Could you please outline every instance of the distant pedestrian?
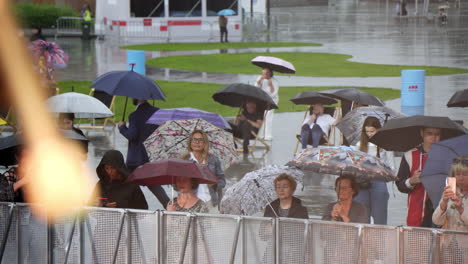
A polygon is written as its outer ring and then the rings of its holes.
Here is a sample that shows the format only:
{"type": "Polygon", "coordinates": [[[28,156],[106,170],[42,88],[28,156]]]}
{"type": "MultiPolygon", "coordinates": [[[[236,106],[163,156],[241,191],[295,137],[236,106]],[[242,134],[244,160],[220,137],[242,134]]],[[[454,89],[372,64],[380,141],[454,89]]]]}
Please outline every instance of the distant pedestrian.
{"type": "Polygon", "coordinates": [[[223,42],[223,35],[224,37],[224,42],[228,42],[228,33],[227,28],[228,20],[226,16],[221,16],[223,15],[219,16],[218,21],[220,29],[220,42],[223,42]]]}
{"type": "MultiPolygon", "coordinates": [[[[256,86],[260,88],[268,94],[277,105],[279,101],[279,86],[278,82],[275,78],[272,70],[268,68],[263,68],[261,76],[259,76],[256,82],[256,86]]],[[[274,109],[272,109],[267,111],[265,116],[264,137],[265,140],[273,140],[273,123],[274,109]]]]}
{"type": "MultiPolygon", "coordinates": [[[[147,101],[134,99],[132,104],[136,105],[136,110],[128,116],[129,126],[127,127],[125,122],[121,121],[118,124],[119,131],[124,137],[128,139],[128,148],[126,164],[130,171],[131,172],[139,166],[149,162],[149,159],[143,143],[148,137],[159,126],[150,124],[146,124],[147,121],[159,108],[150,105],[147,101]]],[[[163,188],[159,185],[147,186],[150,190],[157,198],[164,208],[166,208],[169,198],[163,188]]]]}

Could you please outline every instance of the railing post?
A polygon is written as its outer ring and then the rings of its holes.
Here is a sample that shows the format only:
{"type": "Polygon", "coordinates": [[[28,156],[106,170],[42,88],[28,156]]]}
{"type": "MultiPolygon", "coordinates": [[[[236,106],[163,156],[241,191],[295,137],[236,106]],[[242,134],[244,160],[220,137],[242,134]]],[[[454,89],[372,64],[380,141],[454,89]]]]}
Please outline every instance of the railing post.
{"type": "Polygon", "coordinates": [[[86,262],[85,259],[85,253],[86,255],[85,248],[85,226],[84,228],[85,221],[84,217],[87,217],[87,214],[86,216],[80,212],[79,219],[79,231],[80,255],[80,264],[84,264],[86,262]]]}
{"type": "Polygon", "coordinates": [[[443,231],[434,229],[432,231],[433,235],[432,236],[432,243],[431,248],[429,252],[430,256],[429,263],[433,264],[437,264],[439,263],[439,259],[440,239],[440,235],[441,235],[443,231]]]}
{"type": "Polygon", "coordinates": [[[69,254],[72,247],[73,236],[74,236],[75,231],[75,227],[77,223],[78,218],[79,216],[77,215],[72,223],[72,228],[68,237],[67,240],[66,252],[65,257],[64,264],[67,264],[68,262],[69,254]]]}
{"type": "Polygon", "coordinates": [[[363,241],[363,225],[357,225],[358,229],[357,246],[357,251],[356,264],[361,263],[360,260],[362,256],[362,252],[361,252],[363,241]]]}
{"type": "Polygon", "coordinates": [[[9,208],[9,213],[7,221],[7,224],[4,236],[2,240],[2,243],[0,247],[0,263],[2,263],[7,242],[8,242],[8,239],[12,223],[14,210],[16,209],[16,205],[12,203],[10,205],[9,203],[10,210],[9,208]]]}
{"type": "Polygon", "coordinates": [[[272,221],[273,228],[272,229],[273,244],[276,245],[272,248],[274,248],[274,263],[276,264],[281,263],[281,248],[282,248],[280,236],[280,226],[279,222],[280,222],[279,218],[273,218],[272,221]]]}
{"type": "Polygon", "coordinates": [[[241,217],[239,216],[237,220],[236,230],[235,233],[234,240],[232,246],[230,259],[230,263],[233,264],[234,264],[236,252],[239,237],[242,223],[243,222],[241,217]]]}
{"type": "Polygon", "coordinates": [[[50,218],[51,217],[47,216],[47,258],[49,260],[47,260],[49,264],[53,264],[54,262],[54,242],[55,238],[54,234],[55,230],[53,223],[49,220],[50,218]]]}
{"type": "Polygon", "coordinates": [[[403,264],[404,263],[405,255],[404,257],[405,247],[404,229],[402,226],[398,226],[400,227],[397,227],[397,237],[398,255],[398,262],[399,264],[403,264]]]}
{"type": "Polygon", "coordinates": [[[241,225],[242,231],[242,264],[246,264],[247,262],[247,231],[246,226],[245,219],[243,219],[243,224],[241,225]]]}
{"type": "Polygon", "coordinates": [[[17,208],[17,216],[15,224],[16,231],[17,237],[17,259],[17,263],[19,264],[23,263],[23,257],[22,259],[23,253],[23,248],[21,243],[22,241],[22,233],[21,229],[20,220],[19,220],[21,216],[20,215],[21,212],[19,208],[17,208]]]}
{"type": "Polygon", "coordinates": [[[132,254],[131,241],[132,237],[131,236],[131,220],[130,213],[128,212],[126,213],[127,223],[127,232],[126,237],[127,255],[127,264],[131,264],[132,262],[132,257],[131,252],[132,254]]]}
{"type": "Polygon", "coordinates": [[[158,264],[166,263],[167,262],[165,254],[165,242],[164,223],[163,219],[164,215],[163,212],[158,210],[157,215],[157,223],[158,237],[159,239],[157,247],[158,257],[157,256],[158,262],[158,264]]]}
{"type": "Polygon", "coordinates": [[[186,227],[184,240],[182,246],[182,248],[180,254],[179,260],[179,264],[183,264],[184,262],[185,253],[188,241],[189,235],[190,235],[190,231],[193,215],[189,214],[188,213],[189,220],[186,227]]]}
{"type": "Polygon", "coordinates": [[[304,229],[303,246],[303,263],[308,263],[307,258],[307,251],[308,237],[308,233],[309,227],[308,222],[306,219],[304,222],[304,229]]]}
{"type": "Polygon", "coordinates": [[[116,245],[114,251],[112,262],[114,264],[116,263],[119,250],[120,242],[123,231],[124,224],[125,222],[126,210],[124,210],[121,215],[120,219],[120,223],[119,226],[120,226],[119,231],[117,238],[116,245]]]}

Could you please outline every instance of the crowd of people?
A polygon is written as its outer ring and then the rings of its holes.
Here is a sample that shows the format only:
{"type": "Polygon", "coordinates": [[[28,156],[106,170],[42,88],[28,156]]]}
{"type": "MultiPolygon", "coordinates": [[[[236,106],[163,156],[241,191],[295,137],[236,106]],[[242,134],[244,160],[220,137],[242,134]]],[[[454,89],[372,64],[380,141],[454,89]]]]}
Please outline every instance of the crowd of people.
{"type": "MultiPolygon", "coordinates": [[[[381,121],[377,117],[368,116],[364,121],[360,130],[361,137],[356,145],[350,147],[379,159],[397,175],[396,185],[399,191],[408,194],[407,226],[440,227],[461,230],[468,230],[468,213],[464,211],[464,202],[468,196],[468,158],[460,157],[453,161],[449,177],[456,178],[456,187],[448,186],[444,189],[442,198],[439,204],[434,204],[428,196],[420,177],[427,159],[427,155],[433,143],[440,141],[443,131],[438,128],[425,127],[420,130],[422,144],[411,150],[404,153],[398,171],[394,163],[394,154],[368,141],[382,128],[381,121]]],[[[140,186],[126,183],[128,176],[140,166],[149,162],[148,154],[143,143],[159,126],[145,123],[159,108],[150,105],[147,101],[134,99],[135,111],[129,115],[128,124],[122,121],[118,123],[118,130],[128,141],[128,150],[125,161],[122,153],[116,150],[107,150],[95,171],[99,179],[95,187],[95,198],[89,201],[90,205],[115,208],[124,208],[147,209],[148,205],[140,186]]],[[[159,185],[147,186],[164,208],[170,211],[195,212],[205,213],[219,204],[226,181],[219,157],[210,153],[210,142],[207,134],[201,130],[193,130],[187,140],[187,152],[179,157],[208,167],[218,179],[218,184],[200,184],[197,179],[188,177],[176,177],[173,188],[178,192],[178,196],[169,198],[165,190],[159,185]]],[[[385,182],[374,180],[359,180],[343,172],[335,181],[336,200],[325,207],[322,216],[322,220],[362,223],[387,224],[389,193],[385,182]]],[[[243,141],[243,154],[249,154],[249,141],[264,127],[266,139],[272,140],[272,130],[273,110],[266,111],[254,100],[247,98],[240,113],[231,125],[233,135],[243,141]]],[[[291,176],[283,173],[276,178],[273,184],[278,198],[267,205],[264,211],[265,217],[286,217],[307,219],[309,215],[301,200],[294,196],[297,184],[296,180],[291,176]]],[[[302,149],[317,148],[341,118],[335,118],[325,112],[323,103],[311,104],[300,129],[300,142],[302,149]]],[[[28,153],[19,146],[15,154],[18,166],[8,169],[0,178],[0,201],[23,202],[23,189],[28,183],[29,179],[19,177],[17,171],[22,169],[22,156],[28,153]]],[[[261,75],[257,80],[256,85],[270,96],[276,104],[279,100],[278,93],[279,87],[271,69],[263,69],[261,75]]],[[[72,131],[84,137],[84,133],[74,125],[74,115],[70,113],[62,113],[57,116],[60,129],[72,131]]],[[[351,102],[350,110],[363,106],[357,103],[351,102]]],[[[84,153],[87,153],[87,143],[82,143],[84,153]]]]}

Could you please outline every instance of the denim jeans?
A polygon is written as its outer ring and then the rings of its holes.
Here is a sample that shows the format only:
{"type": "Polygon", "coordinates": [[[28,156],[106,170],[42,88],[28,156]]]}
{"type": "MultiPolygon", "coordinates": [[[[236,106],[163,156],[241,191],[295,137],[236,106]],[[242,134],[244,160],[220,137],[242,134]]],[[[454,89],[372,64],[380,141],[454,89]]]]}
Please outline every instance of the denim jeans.
{"type": "Polygon", "coordinates": [[[324,134],[321,128],[316,124],[313,125],[313,128],[310,128],[309,124],[304,124],[301,128],[301,139],[302,149],[303,149],[307,148],[307,144],[311,141],[314,148],[318,147],[320,140],[324,134]]]}
{"type": "Polygon", "coordinates": [[[371,188],[367,189],[360,190],[358,194],[353,200],[361,203],[368,208],[369,212],[369,216],[373,218],[375,224],[387,225],[387,220],[389,193],[385,182],[377,181],[371,181],[371,188]]]}

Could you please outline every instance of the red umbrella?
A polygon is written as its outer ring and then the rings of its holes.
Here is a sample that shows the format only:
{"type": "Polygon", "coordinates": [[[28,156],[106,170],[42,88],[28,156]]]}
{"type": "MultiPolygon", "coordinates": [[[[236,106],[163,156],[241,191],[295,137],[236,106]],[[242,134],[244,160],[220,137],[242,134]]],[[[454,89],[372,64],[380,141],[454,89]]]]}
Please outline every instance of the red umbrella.
{"type": "Polygon", "coordinates": [[[206,166],[195,163],[191,161],[173,158],[144,164],[136,169],[129,177],[126,182],[130,183],[149,186],[154,185],[164,185],[175,184],[175,177],[186,177],[198,179],[198,182],[202,184],[216,184],[219,180],[214,173],[206,166]]]}

